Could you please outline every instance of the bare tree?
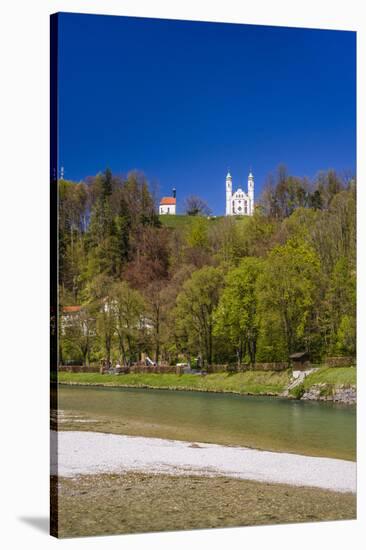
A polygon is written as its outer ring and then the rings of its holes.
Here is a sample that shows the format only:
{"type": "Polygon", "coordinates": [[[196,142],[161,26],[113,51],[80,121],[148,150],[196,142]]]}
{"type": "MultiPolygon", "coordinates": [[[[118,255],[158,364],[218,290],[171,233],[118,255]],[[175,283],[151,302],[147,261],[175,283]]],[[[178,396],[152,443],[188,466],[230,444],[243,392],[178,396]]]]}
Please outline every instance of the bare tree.
{"type": "Polygon", "coordinates": [[[211,210],[205,201],[199,197],[195,195],[189,195],[185,200],[185,210],[187,214],[192,216],[201,215],[211,215],[211,210]]]}

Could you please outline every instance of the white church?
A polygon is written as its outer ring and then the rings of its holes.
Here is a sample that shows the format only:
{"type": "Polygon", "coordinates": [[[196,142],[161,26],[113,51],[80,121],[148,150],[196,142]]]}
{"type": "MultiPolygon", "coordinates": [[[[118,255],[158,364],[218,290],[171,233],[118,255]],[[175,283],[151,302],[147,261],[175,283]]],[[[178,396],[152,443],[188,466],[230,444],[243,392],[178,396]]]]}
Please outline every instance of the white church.
{"type": "Polygon", "coordinates": [[[253,215],[254,211],[254,180],[252,172],[250,170],[248,177],[248,189],[246,194],[240,187],[233,193],[232,186],[232,177],[229,171],[227,174],[226,179],[226,216],[241,215],[253,215]]]}
{"type": "MultiPolygon", "coordinates": [[[[248,178],[247,194],[239,187],[234,193],[232,189],[232,177],[229,171],[227,174],[226,179],[226,216],[251,216],[254,212],[254,178],[252,173],[250,170],[248,178]]],[[[162,197],[159,206],[159,214],[164,215],[168,214],[172,215],[176,215],[176,190],[174,187],[171,197],[162,197]]]]}

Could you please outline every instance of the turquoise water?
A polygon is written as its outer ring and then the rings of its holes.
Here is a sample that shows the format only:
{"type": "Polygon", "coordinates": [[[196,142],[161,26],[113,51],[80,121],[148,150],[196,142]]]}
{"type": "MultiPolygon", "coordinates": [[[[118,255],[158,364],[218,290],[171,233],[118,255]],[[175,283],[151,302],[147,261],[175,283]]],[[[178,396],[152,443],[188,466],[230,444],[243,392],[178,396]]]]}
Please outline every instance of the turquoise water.
{"type": "Polygon", "coordinates": [[[59,409],[65,411],[65,429],[78,429],[196,441],[246,446],[262,449],[293,452],[310,455],[334,457],[355,460],[356,452],[356,407],[330,403],[297,401],[278,398],[195,392],[121,388],[59,386],[59,409]]]}

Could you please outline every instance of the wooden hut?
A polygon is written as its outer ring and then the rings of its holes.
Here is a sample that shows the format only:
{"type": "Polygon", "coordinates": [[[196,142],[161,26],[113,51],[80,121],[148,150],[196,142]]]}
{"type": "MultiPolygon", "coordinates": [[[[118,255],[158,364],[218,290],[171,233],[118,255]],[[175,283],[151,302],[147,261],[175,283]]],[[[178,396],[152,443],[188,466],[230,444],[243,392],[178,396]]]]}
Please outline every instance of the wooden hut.
{"type": "Polygon", "coordinates": [[[308,352],[304,351],[300,352],[294,353],[290,355],[290,359],[292,364],[292,369],[296,371],[304,370],[308,370],[310,367],[310,357],[308,352]]]}

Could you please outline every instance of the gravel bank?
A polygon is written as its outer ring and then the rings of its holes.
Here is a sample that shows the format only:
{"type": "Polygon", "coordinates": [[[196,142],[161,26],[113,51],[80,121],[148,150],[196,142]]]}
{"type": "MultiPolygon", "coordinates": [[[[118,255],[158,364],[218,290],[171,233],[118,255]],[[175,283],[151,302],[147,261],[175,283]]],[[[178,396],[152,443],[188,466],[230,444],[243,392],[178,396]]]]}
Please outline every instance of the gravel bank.
{"type": "Polygon", "coordinates": [[[180,441],[89,432],[63,431],[50,433],[52,438],[58,437],[58,473],[56,463],[51,464],[51,472],[60,476],[72,477],[85,474],[116,473],[120,474],[133,471],[182,475],[227,476],[242,479],[273,483],[283,483],[298,486],[316,487],[341,492],[356,492],[356,462],[335,459],[312,457],[293,454],[261,451],[240,447],[230,447],[219,445],[199,443],[189,443],[180,441]]]}
{"type": "Polygon", "coordinates": [[[104,535],[122,533],[133,533],[229,527],[354,519],[356,515],[356,494],[335,492],[312,487],[299,487],[275,483],[271,484],[223,476],[215,477],[188,475],[147,474],[140,472],[129,472],[124,474],[98,474],[59,478],[57,485],[51,485],[53,497],[58,504],[58,515],[52,524],[53,532],[60,537],[104,535]]]}

